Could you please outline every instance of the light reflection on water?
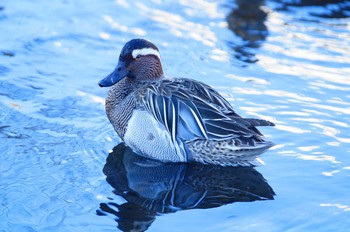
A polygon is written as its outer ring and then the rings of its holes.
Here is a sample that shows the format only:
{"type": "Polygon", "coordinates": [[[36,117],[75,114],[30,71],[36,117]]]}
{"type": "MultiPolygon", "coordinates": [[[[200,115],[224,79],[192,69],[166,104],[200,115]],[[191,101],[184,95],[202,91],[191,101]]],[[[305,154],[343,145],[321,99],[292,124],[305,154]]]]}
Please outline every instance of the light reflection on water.
{"type": "Polygon", "coordinates": [[[0,137],[1,143],[0,190],[0,230],[27,231],[35,230],[74,231],[88,227],[93,231],[116,229],[115,214],[110,215],[113,219],[95,215],[101,203],[111,202],[121,206],[126,200],[112,193],[116,187],[108,184],[103,171],[109,151],[120,141],[110,125],[104,113],[105,90],[98,88],[97,82],[113,68],[122,45],[131,38],[144,36],[155,42],[160,49],[167,76],[182,76],[204,81],[218,89],[234,106],[240,115],[267,119],[277,123],[275,128],[262,128],[265,135],[277,145],[260,157],[267,164],[252,171],[262,174],[276,193],[275,200],[237,203],[208,210],[188,210],[157,217],[150,227],[150,231],[186,231],[190,230],[213,231],[284,231],[288,230],[307,231],[344,231],[350,228],[348,220],[350,203],[348,197],[350,169],[349,157],[350,81],[349,10],[350,1],[334,1],[331,5],[319,0],[317,6],[310,6],[310,1],[290,2],[253,0],[248,6],[246,1],[208,2],[203,0],[171,2],[164,1],[139,1],[133,3],[120,0],[111,2],[59,1],[44,2],[7,1],[0,3],[0,22],[2,30],[0,37],[0,137]]]}

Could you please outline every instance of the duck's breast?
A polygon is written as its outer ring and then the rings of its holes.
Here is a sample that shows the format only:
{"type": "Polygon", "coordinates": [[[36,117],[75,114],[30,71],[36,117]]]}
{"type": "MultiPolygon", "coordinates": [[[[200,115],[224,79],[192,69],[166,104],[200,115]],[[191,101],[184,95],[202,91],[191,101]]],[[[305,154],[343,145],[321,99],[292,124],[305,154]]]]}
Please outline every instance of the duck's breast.
{"type": "Polygon", "coordinates": [[[166,162],[187,162],[187,156],[183,144],[177,141],[173,141],[170,134],[163,125],[158,122],[151,114],[146,111],[142,110],[134,110],[132,115],[127,125],[126,132],[124,136],[124,142],[129,146],[136,152],[146,157],[160,160],[166,162]]]}

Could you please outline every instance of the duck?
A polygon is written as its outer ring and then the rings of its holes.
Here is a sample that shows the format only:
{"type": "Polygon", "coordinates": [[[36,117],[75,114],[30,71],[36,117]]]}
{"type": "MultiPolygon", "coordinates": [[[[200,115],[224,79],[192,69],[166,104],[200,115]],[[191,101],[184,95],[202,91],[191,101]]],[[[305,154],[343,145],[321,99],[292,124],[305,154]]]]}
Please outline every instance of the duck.
{"type": "Polygon", "coordinates": [[[111,87],[108,92],[105,103],[106,114],[115,131],[124,142],[128,146],[136,153],[142,156],[164,162],[194,162],[224,166],[238,166],[252,165],[253,161],[262,153],[274,145],[271,141],[266,141],[264,135],[255,127],[260,126],[275,126],[269,120],[242,117],[236,113],[231,105],[220,93],[210,86],[197,80],[186,78],[170,78],[165,76],[163,71],[160,53],[158,47],[147,39],[137,38],[129,41],[125,44],[120,53],[117,65],[113,71],[98,83],[100,87],[111,87]]]}

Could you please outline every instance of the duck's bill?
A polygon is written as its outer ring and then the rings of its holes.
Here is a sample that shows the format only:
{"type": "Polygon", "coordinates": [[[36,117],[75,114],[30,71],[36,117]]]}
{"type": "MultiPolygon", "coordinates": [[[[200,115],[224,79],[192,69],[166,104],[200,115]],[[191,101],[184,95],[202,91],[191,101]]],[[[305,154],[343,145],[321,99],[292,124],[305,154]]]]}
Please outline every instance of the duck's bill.
{"type": "Polygon", "coordinates": [[[108,87],[113,85],[122,79],[127,76],[127,73],[124,62],[120,62],[120,60],[117,66],[113,72],[103,79],[98,83],[100,87],[108,87]]]}

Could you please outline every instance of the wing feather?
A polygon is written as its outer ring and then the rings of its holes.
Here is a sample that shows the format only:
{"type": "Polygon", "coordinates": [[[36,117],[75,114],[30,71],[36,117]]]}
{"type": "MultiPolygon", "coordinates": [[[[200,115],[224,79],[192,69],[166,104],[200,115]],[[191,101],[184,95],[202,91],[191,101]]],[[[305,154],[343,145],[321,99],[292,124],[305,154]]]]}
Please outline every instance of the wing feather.
{"type": "Polygon", "coordinates": [[[174,142],[178,139],[185,140],[192,140],[200,138],[206,139],[221,140],[236,138],[240,137],[249,138],[255,136],[262,136],[259,130],[254,127],[259,126],[273,126],[274,124],[266,120],[247,118],[243,118],[235,113],[231,105],[217,92],[209,86],[199,82],[183,78],[176,79],[165,79],[161,81],[153,82],[146,84],[142,88],[142,94],[138,94],[138,105],[151,113],[166,129],[174,142]]]}

